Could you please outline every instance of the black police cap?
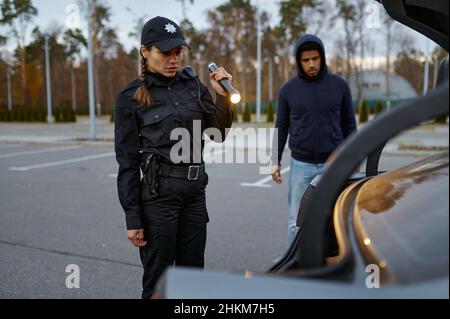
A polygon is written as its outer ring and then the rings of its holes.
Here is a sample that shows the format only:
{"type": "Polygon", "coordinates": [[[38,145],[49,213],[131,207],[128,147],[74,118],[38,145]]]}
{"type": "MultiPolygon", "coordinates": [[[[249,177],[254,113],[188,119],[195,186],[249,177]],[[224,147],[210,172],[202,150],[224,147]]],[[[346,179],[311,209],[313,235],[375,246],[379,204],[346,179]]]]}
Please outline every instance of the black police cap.
{"type": "Polygon", "coordinates": [[[190,46],[186,42],[182,32],[179,26],[174,22],[164,17],[157,16],[157,17],[151,19],[144,25],[141,37],[141,44],[145,46],[146,45],[152,43],[162,52],[167,52],[179,46],[187,46],[190,50],[190,46]]]}

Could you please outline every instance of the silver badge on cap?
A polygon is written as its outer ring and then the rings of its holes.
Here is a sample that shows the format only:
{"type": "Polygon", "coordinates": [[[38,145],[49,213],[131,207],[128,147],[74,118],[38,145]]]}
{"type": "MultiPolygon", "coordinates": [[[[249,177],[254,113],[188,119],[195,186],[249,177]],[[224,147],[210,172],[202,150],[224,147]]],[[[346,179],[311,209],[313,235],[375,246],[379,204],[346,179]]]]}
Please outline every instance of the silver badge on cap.
{"type": "Polygon", "coordinates": [[[169,33],[176,33],[176,29],[174,25],[170,23],[169,23],[165,25],[165,30],[169,33]]]}

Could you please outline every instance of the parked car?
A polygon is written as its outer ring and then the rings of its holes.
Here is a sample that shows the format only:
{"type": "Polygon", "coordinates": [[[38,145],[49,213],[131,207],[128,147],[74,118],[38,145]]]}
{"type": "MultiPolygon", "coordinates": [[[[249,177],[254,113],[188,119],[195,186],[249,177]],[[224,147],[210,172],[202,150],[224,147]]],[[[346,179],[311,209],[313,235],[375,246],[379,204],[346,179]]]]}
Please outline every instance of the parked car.
{"type": "MultiPolygon", "coordinates": [[[[298,224],[300,229],[294,241],[279,261],[264,273],[248,271],[242,273],[213,271],[202,271],[185,268],[168,269],[158,284],[158,297],[174,299],[183,298],[449,298],[449,156],[448,152],[424,159],[391,172],[378,172],[378,163],[384,147],[389,139],[418,124],[449,113],[449,102],[448,57],[441,65],[435,89],[427,94],[397,106],[366,125],[356,134],[350,137],[335,153],[325,173],[314,180],[304,197],[299,211],[298,224]],[[354,174],[354,168],[367,159],[364,174],[354,174]]],[[[382,3],[391,17],[423,34],[438,44],[448,52],[448,0],[425,1],[391,0],[382,3]]]]}

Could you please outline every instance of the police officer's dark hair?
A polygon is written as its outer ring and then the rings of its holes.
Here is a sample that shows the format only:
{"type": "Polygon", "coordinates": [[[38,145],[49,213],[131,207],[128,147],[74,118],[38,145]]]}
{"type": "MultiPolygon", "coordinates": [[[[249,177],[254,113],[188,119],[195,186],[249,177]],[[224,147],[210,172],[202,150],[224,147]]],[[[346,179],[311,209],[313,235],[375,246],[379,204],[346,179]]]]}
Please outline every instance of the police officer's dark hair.
{"type": "MultiPolygon", "coordinates": [[[[144,58],[141,52],[141,70],[140,77],[141,85],[136,91],[134,95],[134,99],[142,106],[147,107],[151,107],[153,103],[153,100],[151,95],[148,89],[147,88],[146,71],[147,73],[147,59],[144,58]]],[[[151,51],[152,47],[152,44],[149,44],[145,46],[146,51],[151,51]]]]}

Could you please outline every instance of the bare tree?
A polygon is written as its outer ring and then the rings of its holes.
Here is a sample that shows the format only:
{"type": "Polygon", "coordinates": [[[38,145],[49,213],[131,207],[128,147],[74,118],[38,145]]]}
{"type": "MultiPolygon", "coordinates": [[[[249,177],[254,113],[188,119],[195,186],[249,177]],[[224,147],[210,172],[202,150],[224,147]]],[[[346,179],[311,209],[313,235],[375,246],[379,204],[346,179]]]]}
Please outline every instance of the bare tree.
{"type": "MultiPolygon", "coordinates": [[[[356,9],[354,5],[344,0],[336,0],[337,10],[337,16],[335,17],[342,19],[345,34],[344,39],[345,45],[339,45],[337,46],[345,48],[345,53],[346,69],[344,73],[347,81],[349,81],[351,76],[354,74],[355,61],[354,61],[357,44],[357,40],[355,36],[354,29],[354,24],[356,13],[356,9]]],[[[342,40],[338,40],[339,43],[342,40]]]]}
{"type": "Polygon", "coordinates": [[[359,49],[359,56],[360,62],[358,67],[357,65],[357,75],[358,99],[360,101],[364,99],[364,93],[363,89],[364,81],[364,67],[365,57],[366,37],[364,25],[365,25],[365,21],[366,15],[365,17],[366,0],[356,0],[356,6],[355,4],[356,12],[356,16],[354,21],[358,34],[358,42],[357,42],[359,49]]]}
{"type": "Polygon", "coordinates": [[[71,79],[72,95],[72,107],[75,112],[77,108],[76,77],[74,66],[76,58],[81,59],[79,56],[82,47],[87,47],[87,41],[83,35],[80,29],[73,29],[75,30],[68,29],[64,34],[64,39],[66,46],[66,53],[70,60],[71,79]]]}
{"type": "Polygon", "coordinates": [[[27,104],[29,99],[27,86],[26,67],[26,56],[25,41],[28,29],[32,21],[33,17],[37,15],[37,10],[32,4],[31,0],[3,0],[0,6],[1,15],[0,24],[8,27],[13,36],[17,41],[19,49],[21,68],[21,75],[23,94],[23,104],[27,104]]]}
{"type": "MultiPolygon", "coordinates": [[[[140,51],[140,43],[141,33],[147,19],[147,15],[143,15],[139,16],[130,9],[132,8],[126,7],[127,11],[129,12],[135,17],[134,24],[132,31],[129,34],[129,36],[137,40],[138,45],[137,47],[138,51],[140,51]]],[[[141,57],[140,52],[137,53],[137,75],[139,76],[141,69],[140,63],[141,57]]]]}
{"type": "Polygon", "coordinates": [[[333,10],[329,10],[334,6],[334,1],[328,0],[319,0],[312,6],[306,6],[301,13],[303,17],[302,18],[305,22],[307,32],[319,36],[324,29],[328,30],[334,25],[335,19],[333,15],[333,10]]]}
{"type": "Polygon", "coordinates": [[[399,75],[404,77],[414,88],[417,92],[421,92],[423,88],[423,78],[422,74],[423,68],[420,58],[421,53],[416,50],[415,46],[415,42],[414,38],[410,35],[405,34],[398,37],[397,44],[400,49],[393,64],[394,69],[395,73],[399,75]]]}
{"type": "Polygon", "coordinates": [[[318,0],[289,0],[287,1],[280,2],[280,6],[279,13],[281,18],[280,25],[276,30],[277,35],[280,41],[281,46],[279,50],[282,57],[284,69],[284,79],[286,82],[295,71],[295,66],[293,69],[291,63],[292,59],[291,48],[295,45],[295,41],[306,31],[310,22],[311,22],[309,18],[306,14],[316,9],[321,8],[322,2],[318,0]]]}
{"type": "Polygon", "coordinates": [[[91,0],[93,9],[91,13],[93,46],[94,56],[95,63],[94,64],[95,91],[96,101],[97,115],[102,115],[102,109],[101,90],[99,72],[100,65],[103,61],[102,62],[101,49],[101,42],[100,40],[104,34],[107,28],[106,24],[110,19],[110,8],[99,0],[91,0]]]}
{"type": "Polygon", "coordinates": [[[330,70],[335,73],[349,80],[348,65],[348,61],[346,57],[346,42],[344,38],[339,38],[334,41],[334,51],[336,52],[333,57],[327,57],[327,64],[330,70]]]}
{"type": "Polygon", "coordinates": [[[247,99],[249,91],[247,85],[250,70],[249,65],[251,65],[256,61],[250,57],[256,56],[256,27],[255,20],[256,8],[252,6],[249,0],[230,0],[229,2],[219,6],[213,11],[208,13],[212,29],[207,37],[207,40],[211,47],[210,39],[215,42],[215,36],[220,41],[214,49],[217,52],[212,52],[210,47],[207,49],[215,59],[230,67],[231,72],[234,74],[237,81],[241,87],[242,99],[244,103],[247,99]],[[216,55],[221,52],[221,56],[216,55]]]}
{"type": "MultiPolygon", "coordinates": [[[[182,8],[183,20],[187,20],[186,5],[186,0],[177,0],[177,1],[181,2],[182,8]]],[[[192,5],[194,2],[194,0],[189,0],[189,1],[192,5]]]]}

